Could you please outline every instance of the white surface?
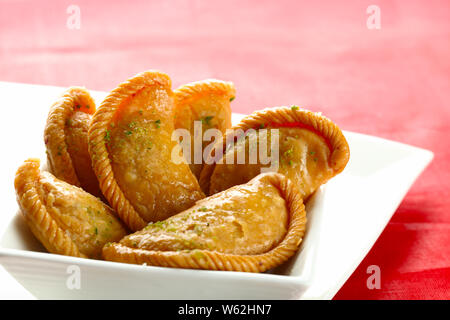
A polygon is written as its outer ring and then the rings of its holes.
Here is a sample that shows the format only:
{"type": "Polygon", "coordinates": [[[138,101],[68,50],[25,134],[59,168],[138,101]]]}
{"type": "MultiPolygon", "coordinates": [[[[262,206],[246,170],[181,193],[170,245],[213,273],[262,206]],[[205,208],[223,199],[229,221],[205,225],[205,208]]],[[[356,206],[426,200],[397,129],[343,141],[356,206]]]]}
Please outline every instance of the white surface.
{"type": "MultiPolygon", "coordinates": [[[[3,209],[0,218],[0,247],[0,263],[14,275],[15,279],[0,267],[0,299],[27,298],[95,298],[113,298],[202,299],[226,298],[243,299],[247,298],[262,299],[331,299],[371,248],[415,179],[431,160],[433,156],[429,151],[365,135],[345,132],[351,151],[350,161],[344,172],[320,189],[307,205],[308,219],[308,232],[297,255],[287,263],[270,274],[248,274],[244,273],[189,270],[139,266],[74,258],[39,252],[42,248],[32,236],[18,215],[13,184],[14,175],[17,168],[27,157],[39,157],[44,160],[43,130],[49,106],[64,89],[55,87],[17,84],[0,82],[0,95],[2,99],[3,122],[0,128],[3,139],[3,154],[0,165],[0,187],[3,209]],[[69,290],[66,285],[67,276],[66,267],[73,264],[81,268],[81,290],[69,290]]],[[[96,92],[94,96],[99,103],[105,94],[96,92]]],[[[237,121],[240,116],[235,114],[232,120],[237,121]]]]}

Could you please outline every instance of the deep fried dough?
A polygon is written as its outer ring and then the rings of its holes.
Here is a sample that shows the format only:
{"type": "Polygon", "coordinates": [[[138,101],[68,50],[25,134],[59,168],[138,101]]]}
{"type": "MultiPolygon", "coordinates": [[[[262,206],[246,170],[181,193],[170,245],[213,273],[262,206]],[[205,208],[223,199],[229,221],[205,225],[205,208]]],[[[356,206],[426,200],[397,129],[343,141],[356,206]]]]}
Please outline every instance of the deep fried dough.
{"type": "Polygon", "coordinates": [[[87,90],[79,87],[71,87],[51,106],[48,117],[44,133],[44,137],[47,153],[49,169],[57,178],[79,187],[98,197],[102,197],[97,178],[92,170],[91,159],[88,150],[88,129],[92,114],[95,112],[95,103],[87,90]]]}
{"type": "MultiPolygon", "coordinates": [[[[262,164],[259,157],[254,165],[249,163],[249,146],[256,145],[261,149],[261,136],[268,133],[267,154],[272,152],[270,142],[272,138],[270,129],[278,129],[279,137],[277,167],[277,172],[282,173],[294,182],[304,199],[311,195],[316,189],[345,168],[349,158],[349,148],[346,140],[340,129],[332,121],[321,115],[294,106],[265,109],[255,112],[243,119],[233,130],[241,129],[248,134],[241,137],[234,141],[232,146],[227,145],[227,137],[223,138],[224,161],[211,164],[204,166],[199,182],[206,194],[214,194],[235,185],[245,183],[260,173],[262,168],[268,168],[271,164],[262,164]],[[245,163],[238,165],[237,160],[232,163],[227,163],[226,157],[237,159],[237,152],[245,152],[245,163]],[[247,130],[254,129],[253,133],[247,130]]],[[[230,131],[229,136],[235,133],[230,131]]]]}
{"type": "Polygon", "coordinates": [[[222,134],[231,127],[231,112],[230,103],[235,97],[235,89],[233,83],[213,79],[198,81],[183,85],[174,91],[175,97],[175,114],[174,119],[176,129],[185,129],[190,132],[191,142],[191,152],[188,161],[191,170],[198,179],[203,165],[203,154],[205,147],[211,142],[205,141],[200,136],[201,146],[196,151],[195,146],[195,129],[194,122],[197,121],[201,122],[202,133],[212,128],[218,129],[222,134]],[[194,152],[201,152],[201,163],[195,163],[194,152]]]}
{"type": "Polygon", "coordinates": [[[170,138],[174,130],[173,118],[174,114],[173,93],[171,89],[171,80],[166,74],[155,71],[149,71],[137,75],[121,84],[108,95],[99,107],[92,120],[89,132],[89,148],[94,169],[105,197],[130,229],[136,231],[146,226],[148,222],[162,220],[192,206],[196,201],[204,197],[197,180],[190,170],[177,143],[170,138]]]}
{"type": "Polygon", "coordinates": [[[107,242],[117,241],[125,236],[127,232],[111,208],[106,205],[99,199],[81,189],[56,178],[49,172],[40,171],[39,167],[40,163],[38,159],[29,159],[16,171],[15,186],[18,203],[28,225],[33,233],[49,252],[53,253],[86,258],[100,258],[102,248],[107,242]]]}
{"type": "Polygon", "coordinates": [[[126,237],[119,242],[105,246],[103,253],[105,260],[170,267],[253,272],[262,272],[281,264],[296,252],[304,234],[306,221],[305,210],[300,194],[291,181],[282,175],[275,173],[262,174],[245,184],[234,187],[197,202],[195,206],[161,222],[150,224],[142,230],[126,237]]]}

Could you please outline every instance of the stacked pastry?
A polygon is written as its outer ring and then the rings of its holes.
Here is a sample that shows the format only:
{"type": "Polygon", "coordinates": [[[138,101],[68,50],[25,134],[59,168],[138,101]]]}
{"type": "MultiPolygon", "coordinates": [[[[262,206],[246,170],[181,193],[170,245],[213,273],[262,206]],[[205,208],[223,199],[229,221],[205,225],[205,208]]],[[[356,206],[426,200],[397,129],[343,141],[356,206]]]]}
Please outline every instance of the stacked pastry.
{"type": "MultiPolygon", "coordinates": [[[[297,251],[305,233],[306,215],[304,203],[314,191],[344,169],[349,158],[348,145],[340,129],[324,116],[294,106],[271,108],[256,112],[246,117],[236,126],[231,128],[231,101],[236,97],[233,83],[216,80],[208,80],[190,83],[172,91],[170,78],[162,72],[146,71],[122,83],[107,96],[97,109],[93,100],[85,89],[74,87],[69,89],[51,106],[44,135],[47,151],[49,172],[41,171],[39,159],[28,159],[17,171],[15,185],[19,206],[31,230],[49,252],[80,257],[168,267],[257,272],[263,272],[284,262],[297,251]],[[236,159],[241,152],[249,158],[255,142],[262,146],[277,138],[276,170],[259,158],[251,163],[229,162],[225,159],[236,159]],[[205,142],[194,148],[198,122],[203,130],[218,129],[221,136],[209,150],[205,142]],[[189,133],[189,149],[183,149],[172,137],[177,128],[189,133]],[[208,155],[197,161],[198,152],[208,155]],[[245,133],[236,137],[237,131],[245,133]]],[[[274,151],[268,146],[268,154],[274,151]]]]}

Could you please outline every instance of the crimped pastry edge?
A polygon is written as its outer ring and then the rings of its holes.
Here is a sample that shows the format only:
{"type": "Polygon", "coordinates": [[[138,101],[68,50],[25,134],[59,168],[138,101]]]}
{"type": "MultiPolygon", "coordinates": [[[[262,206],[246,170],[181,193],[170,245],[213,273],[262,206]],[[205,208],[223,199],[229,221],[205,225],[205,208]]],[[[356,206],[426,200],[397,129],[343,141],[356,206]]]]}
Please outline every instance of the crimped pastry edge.
{"type": "MultiPolygon", "coordinates": [[[[282,124],[299,122],[312,128],[323,136],[332,147],[330,159],[330,164],[334,171],[335,176],[344,169],[349,159],[350,153],[348,144],[341,130],[336,124],[326,117],[321,114],[304,109],[283,106],[279,107],[267,108],[253,113],[243,118],[237,125],[232,127],[231,130],[241,129],[244,131],[257,128],[262,124],[282,124]]],[[[204,163],[199,181],[200,187],[205,193],[210,195],[210,180],[215,168],[215,162],[209,163],[204,163]]],[[[224,152],[226,148],[226,134],[223,135],[222,141],[216,143],[223,143],[224,152]]],[[[211,162],[211,154],[207,162],[211,162]]]]}
{"type": "Polygon", "coordinates": [[[75,111],[81,111],[92,115],[95,111],[95,102],[85,87],[69,87],[63,94],[50,108],[47,119],[46,125],[44,131],[44,140],[47,152],[48,167],[49,171],[59,179],[76,186],[80,186],[80,182],[77,175],[69,153],[66,141],[65,126],[67,119],[69,119],[75,111]],[[74,110],[77,104],[86,104],[90,106],[90,109],[83,108],[79,110],[74,110]],[[65,146],[57,151],[61,154],[53,154],[56,148],[57,150],[59,146],[65,146]]]}
{"type": "MultiPolygon", "coordinates": [[[[174,90],[174,99],[176,112],[186,112],[185,106],[196,101],[198,99],[207,95],[227,96],[235,98],[236,90],[233,82],[214,79],[206,79],[185,84],[174,90]]],[[[201,164],[197,164],[200,168],[198,175],[194,174],[198,180],[201,171],[204,163],[203,160],[201,164]]],[[[189,112],[191,117],[194,108],[190,107],[187,112],[189,112]]],[[[230,115],[229,124],[231,127],[231,109],[228,105],[230,115]]],[[[192,171],[191,164],[190,166],[192,171]]]]}
{"type": "Polygon", "coordinates": [[[210,93],[221,94],[226,94],[230,95],[234,97],[236,92],[233,82],[214,79],[206,79],[185,84],[174,90],[174,94],[175,106],[182,106],[186,104],[191,102],[196,99],[200,96],[210,93]]]}
{"type": "Polygon", "coordinates": [[[14,183],[16,191],[17,201],[25,219],[32,232],[39,240],[49,252],[59,254],[83,258],[88,258],[85,254],[81,253],[77,245],[55,221],[47,211],[40,198],[35,184],[39,183],[40,173],[40,159],[29,158],[17,170],[14,183]]]}
{"type": "Polygon", "coordinates": [[[105,260],[137,264],[144,264],[167,267],[230,271],[255,272],[264,272],[277,266],[289,259],[297,250],[303,238],[306,228],[306,213],[304,204],[300,194],[296,187],[289,179],[282,175],[277,173],[266,173],[259,176],[260,179],[269,179],[272,184],[280,191],[281,195],[286,201],[289,212],[289,226],[286,234],[284,238],[277,246],[265,253],[254,255],[245,255],[227,254],[214,251],[205,250],[179,251],[155,251],[131,248],[118,243],[114,243],[107,245],[103,248],[103,256],[105,260]]]}
{"type": "Polygon", "coordinates": [[[148,224],[143,219],[135,210],[124,194],[114,178],[114,174],[106,145],[104,139],[108,125],[123,101],[144,88],[158,85],[171,89],[171,81],[168,75],[162,72],[150,70],[145,72],[140,73],[120,84],[118,87],[111,91],[98,108],[93,117],[89,129],[89,152],[91,157],[93,168],[99,182],[100,188],[109,203],[128,227],[134,231],[140,230],[148,224]]]}

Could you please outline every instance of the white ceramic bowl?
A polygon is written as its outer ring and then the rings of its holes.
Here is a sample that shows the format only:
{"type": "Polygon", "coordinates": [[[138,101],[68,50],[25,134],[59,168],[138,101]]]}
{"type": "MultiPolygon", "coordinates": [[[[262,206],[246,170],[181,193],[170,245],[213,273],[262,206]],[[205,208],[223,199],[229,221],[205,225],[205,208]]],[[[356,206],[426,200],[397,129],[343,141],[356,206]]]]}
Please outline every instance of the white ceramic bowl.
{"type": "MultiPolygon", "coordinates": [[[[27,115],[21,124],[31,136],[16,136],[11,143],[13,154],[2,167],[1,191],[6,200],[1,219],[0,263],[24,288],[37,298],[63,299],[67,298],[84,299],[303,299],[331,299],[369,251],[414,181],[434,156],[430,151],[366,135],[344,132],[350,146],[351,156],[345,171],[317,191],[307,204],[308,230],[300,249],[292,259],[269,273],[257,274],[237,272],[209,271],[155,267],[83,259],[46,253],[29,231],[18,213],[13,186],[14,172],[23,160],[32,156],[39,156],[45,160],[41,133],[49,105],[62,92],[63,88],[5,83],[0,83],[0,96],[13,114],[11,119],[20,119],[27,115]],[[74,286],[73,277],[78,276],[80,287],[74,286]]],[[[16,126],[7,124],[0,136],[7,136],[16,126]]],[[[0,287],[0,296],[7,297],[9,288],[0,287]]],[[[97,101],[102,99],[106,93],[94,93],[97,101]]],[[[233,114],[233,122],[237,122],[243,115],[233,114]]],[[[0,281],[7,276],[0,271],[0,281]]]]}

